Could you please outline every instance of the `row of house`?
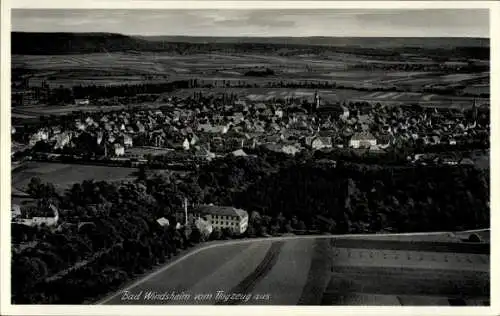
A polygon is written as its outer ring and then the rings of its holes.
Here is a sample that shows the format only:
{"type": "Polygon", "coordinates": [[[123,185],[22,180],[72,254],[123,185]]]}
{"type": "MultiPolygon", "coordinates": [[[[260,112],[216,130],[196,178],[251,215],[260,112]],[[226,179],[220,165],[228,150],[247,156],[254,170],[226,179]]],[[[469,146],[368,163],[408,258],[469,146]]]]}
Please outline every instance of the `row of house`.
{"type": "Polygon", "coordinates": [[[148,146],[172,148],[197,153],[202,147],[204,151],[219,153],[229,153],[239,149],[254,148],[260,144],[272,149],[293,154],[305,148],[319,150],[337,147],[365,148],[374,150],[385,149],[396,143],[420,141],[426,146],[445,142],[452,145],[474,138],[478,130],[488,130],[489,126],[477,120],[471,122],[456,113],[446,113],[423,111],[417,111],[412,108],[395,108],[342,104],[340,110],[333,114],[327,111],[310,113],[298,106],[283,107],[277,104],[249,103],[239,101],[217,108],[212,104],[190,104],[188,108],[183,100],[179,100],[166,108],[155,110],[126,110],[104,113],[92,113],[75,120],[73,128],[69,130],[62,130],[60,126],[45,127],[32,134],[28,143],[32,145],[40,141],[53,143],[54,150],[71,145],[73,139],[82,133],[88,133],[95,138],[98,145],[105,147],[106,154],[120,157],[127,156],[127,151],[134,146],[148,146]]]}

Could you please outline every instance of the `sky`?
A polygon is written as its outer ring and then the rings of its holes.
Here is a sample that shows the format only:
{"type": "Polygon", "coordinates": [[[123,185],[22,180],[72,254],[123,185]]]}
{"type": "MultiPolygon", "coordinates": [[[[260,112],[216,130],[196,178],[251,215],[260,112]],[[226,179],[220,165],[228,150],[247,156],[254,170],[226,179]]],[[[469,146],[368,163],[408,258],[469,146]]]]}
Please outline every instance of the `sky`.
{"type": "Polygon", "coordinates": [[[301,9],[267,10],[200,10],[168,10],[164,9],[150,10],[56,9],[12,9],[12,31],[37,32],[107,32],[131,35],[235,36],[304,36],[403,37],[489,37],[489,13],[487,9],[377,9],[363,10],[317,9],[305,10],[301,9]]]}

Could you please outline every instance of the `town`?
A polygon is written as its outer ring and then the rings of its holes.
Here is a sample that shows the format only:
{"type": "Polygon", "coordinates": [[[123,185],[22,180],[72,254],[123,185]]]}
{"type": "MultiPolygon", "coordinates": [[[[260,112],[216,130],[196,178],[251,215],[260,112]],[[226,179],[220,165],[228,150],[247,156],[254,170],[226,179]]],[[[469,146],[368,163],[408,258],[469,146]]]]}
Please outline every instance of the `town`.
{"type": "MultiPolygon", "coordinates": [[[[237,100],[228,101],[226,94],[219,98],[205,98],[200,94],[194,98],[169,100],[167,104],[155,110],[134,109],[91,113],[80,111],[71,114],[48,118],[38,124],[12,126],[12,156],[19,159],[27,158],[34,154],[38,159],[57,160],[62,156],[68,156],[72,159],[86,161],[98,161],[107,160],[129,165],[144,163],[153,164],[158,155],[172,162],[188,162],[210,160],[225,154],[246,155],[245,150],[262,146],[268,150],[293,155],[303,150],[327,150],[349,148],[354,152],[383,152],[406,147],[415,149],[412,156],[407,158],[413,161],[418,160],[426,149],[434,147],[447,147],[451,151],[455,148],[466,150],[488,148],[489,134],[489,107],[479,106],[473,100],[470,108],[466,110],[432,107],[422,107],[417,104],[398,107],[362,102],[347,102],[340,104],[322,104],[320,93],[316,92],[312,100],[292,103],[288,100],[276,100],[268,103],[237,100]]],[[[440,159],[446,163],[459,163],[448,159],[440,159]]],[[[471,163],[470,157],[465,162],[471,163]]]]}
{"type": "MultiPolygon", "coordinates": [[[[411,279],[428,265],[436,268],[440,277],[428,276],[411,296],[438,292],[440,282],[455,282],[449,296],[467,294],[482,300],[488,295],[490,160],[489,42],[484,39],[451,39],[448,46],[428,39],[377,40],[375,46],[369,39],[354,39],[346,47],[340,39],[290,39],[295,45],[275,39],[268,43],[225,42],[199,43],[192,37],[180,42],[115,34],[13,33],[11,116],[11,186],[12,300],[15,304],[88,304],[106,302],[132,304],[144,293],[161,296],[162,304],[189,304],[191,297],[181,293],[219,293],[200,300],[212,304],[248,304],[254,301],[332,305],[331,294],[318,295],[310,288],[321,284],[324,294],[344,288],[357,293],[371,287],[371,294],[381,292],[377,270],[400,264],[411,279]],[[125,284],[141,279],[152,287],[119,292],[125,284]],[[354,275],[358,266],[368,281],[361,283],[354,275]],[[300,275],[305,287],[295,287],[292,276],[300,275]],[[348,238],[362,234],[373,236],[361,241],[348,238]],[[162,282],[156,282],[151,270],[161,274],[162,282]],[[171,298],[163,293],[178,293],[182,299],[171,298]],[[411,234],[393,239],[391,234],[411,234]],[[224,293],[238,294],[229,300],[224,293]]],[[[409,280],[392,276],[393,290],[406,293],[401,283],[409,280]]]]}

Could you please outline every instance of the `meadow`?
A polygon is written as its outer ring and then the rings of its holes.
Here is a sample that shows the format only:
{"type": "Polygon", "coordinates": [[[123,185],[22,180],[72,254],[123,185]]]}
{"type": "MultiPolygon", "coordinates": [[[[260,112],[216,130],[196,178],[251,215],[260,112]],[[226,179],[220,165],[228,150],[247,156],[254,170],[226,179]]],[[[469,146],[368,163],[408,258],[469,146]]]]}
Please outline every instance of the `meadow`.
{"type": "Polygon", "coordinates": [[[80,183],[85,180],[106,181],[123,181],[135,179],[134,173],[137,169],[133,168],[112,167],[87,165],[71,164],[41,162],[27,162],[12,172],[11,179],[12,187],[24,192],[32,177],[39,177],[42,182],[48,182],[54,184],[57,189],[64,190],[76,183],[80,183]]]}

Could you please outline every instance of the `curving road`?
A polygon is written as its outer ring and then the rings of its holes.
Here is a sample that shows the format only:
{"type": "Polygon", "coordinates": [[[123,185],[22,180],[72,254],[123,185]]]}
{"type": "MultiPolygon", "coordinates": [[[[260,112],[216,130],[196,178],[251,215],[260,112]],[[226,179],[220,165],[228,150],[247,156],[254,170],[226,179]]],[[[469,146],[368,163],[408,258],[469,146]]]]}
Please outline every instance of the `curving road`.
{"type": "Polygon", "coordinates": [[[398,236],[394,237],[372,236],[333,237],[329,236],[299,237],[288,237],[233,241],[206,245],[191,252],[100,302],[98,304],[192,305],[196,304],[207,305],[489,305],[490,270],[489,245],[428,241],[437,238],[439,233],[425,241],[425,235],[416,242],[414,237],[398,236]]]}

